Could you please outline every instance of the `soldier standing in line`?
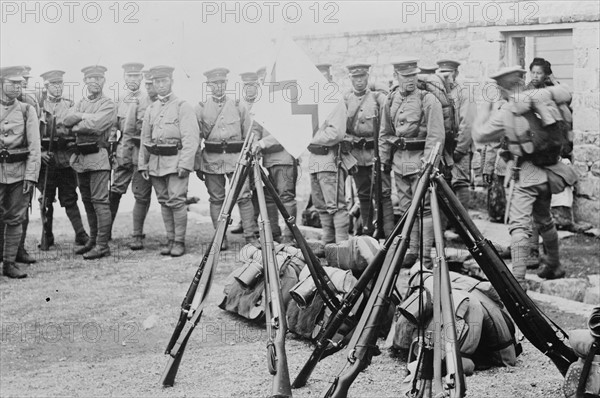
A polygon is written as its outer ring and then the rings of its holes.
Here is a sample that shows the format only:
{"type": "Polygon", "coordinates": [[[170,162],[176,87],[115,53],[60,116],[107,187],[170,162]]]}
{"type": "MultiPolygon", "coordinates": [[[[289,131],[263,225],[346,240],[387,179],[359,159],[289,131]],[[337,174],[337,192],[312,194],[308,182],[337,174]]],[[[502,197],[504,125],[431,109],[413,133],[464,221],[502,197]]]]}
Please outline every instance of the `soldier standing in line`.
{"type": "Polygon", "coordinates": [[[98,65],[83,67],[84,81],[89,95],[81,99],[74,107],[70,109],[63,121],[64,126],[71,129],[71,134],[76,137],[75,151],[70,160],[71,167],[77,172],[79,188],[87,215],[90,232],[90,238],[85,246],[74,251],[78,254],[83,254],[83,259],[96,259],[111,255],[108,243],[111,226],[111,217],[109,203],[109,184],[111,168],[108,149],[108,138],[116,116],[116,107],[114,102],[103,94],[106,67],[98,65]]]}
{"type": "MultiPolygon", "coordinates": [[[[259,126],[260,135],[255,143],[253,147],[253,154],[261,153],[263,160],[263,166],[267,169],[269,178],[273,185],[279,197],[290,216],[297,217],[296,186],[298,175],[298,165],[296,159],[290,155],[276,139],[266,130],[259,126]]],[[[284,228],[283,235],[279,223],[279,211],[271,195],[266,191],[266,203],[274,240],[286,244],[292,244],[294,240],[292,233],[287,226],[284,228]]],[[[247,84],[245,87],[251,93],[258,90],[252,87],[257,87],[259,79],[264,80],[263,69],[259,69],[257,73],[253,72],[242,74],[242,80],[247,84]],[[258,77],[260,73],[263,77],[258,77]]],[[[258,94],[254,94],[254,99],[258,94]]]]}
{"type": "MultiPolygon", "coordinates": [[[[419,178],[419,173],[425,160],[438,142],[442,145],[440,151],[443,150],[445,135],[444,123],[441,104],[433,94],[417,88],[417,75],[420,70],[415,59],[406,59],[394,64],[394,75],[399,84],[390,93],[383,113],[379,141],[379,149],[383,169],[388,173],[393,170],[400,203],[400,212],[405,212],[410,206],[419,178]]],[[[431,263],[430,250],[433,244],[433,224],[427,195],[423,223],[423,241],[424,265],[430,267],[431,263]]],[[[418,258],[420,239],[420,220],[417,219],[412,229],[409,250],[403,262],[403,267],[411,267],[418,258]]],[[[384,218],[393,217],[390,178],[382,179],[383,189],[383,196],[384,218]]]]}
{"type": "Polygon", "coordinates": [[[474,98],[468,87],[462,85],[457,82],[459,62],[446,59],[437,61],[439,67],[438,72],[444,78],[450,98],[453,99],[458,131],[456,146],[452,155],[454,163],[452,170],[452,180],[451,184],[454,191],[459,200],[465,209],[469,209],[470,195],[469,189],[471,176],[471,164],[473,141],[471,133],[473,122],[475,117],[476,109],[474,98]]]}
{"type": "Polygon", "coordinates": [[[35,109],[28,104],[22,103],[16,99],[21,92],[21,85],[24,71],[22,67],[0,68],[0,171],[0,204],[2,223],[2,247],[3,275],[12,278],[23,278],[27,276],[15,263],[18,245],[22,235],[22,226],[39,174],[41,159],[40,146],[39,123],[35,109]]]}
{"type": "MultiPolygon", "coordinates": [[[[337,107],[325,124],[315,134],[308,148],[310,153],[308,167],[311,180],[311,194],[313,203],[319,214],[322,227],[322,240],[323,244],[334,243],[340,243],[348,239],[349,217],[346,201],[345,181],[349,171],[355,168],[356,160],[351,153],[351,143],[346,131],[347,110],[342,101],[337,107]]],[[[331,64],[320,64],[316,66],[330,84],[332,80],[330,69],[331,64]]]]}
{"type": "Polygon", "coordinates": [[[142,123],[147,107],[153,102],[148,95],[143,93],[140,87],[143,78],[142,71],[144,65],[140,63],[127,63],[123,65],[125,83],[128,91],[120,101],[117,107],[117,115],[116,128],[121,131],[121,138],[117,150],[116,157],[118,165],[114,173],[114,178],[109,196],[112,224],[116,216],[121,198],[126,192],[130,182],[135,200],[133,211],[133,241],[129,246],[131,250],[141,250],[144,246],[143,241],[144,237],[143,228],[146,216],[150,205],[152,186],[149,180],[144,179],[138,171],[138,163],[142,123]]]}
{"type": "Polygon", "coordinates": [[[159,253],[176,257],[182,256],[185,252],[185,241],[187,226],[187,208],[185,204],[189,181],[189,175],[194,169],[194,160],[199,144],[199,130],[192,106],[185,101],[176,97],[172,90],[174,68],[169,66],[157,66],[148,70],[158,95],[158,100],[151,104],[145,114],[142,127],[138,166],[143,178],[151,181],[159,201],[167,235],[167,245],[159,253]]]}
{"type": "MultiPolygon", "coordinates": [[[[226,176],[230,181],[246,137],[249,132],[251,121],[248,111],[245,106],[241,105],[239,100],[235,100],[226,96],[227,76],[229,70],[225,68],[215,68],[204,73],[207,79],[207,83],[211,90],[211,96],[207,99],[206,103],[200,102],[195,109],[197,120],[200,127],[200,136],[204,143],[204,147],[198,153],[199,162],[196,166],[198,177],[205,182],[209,196],[211,220],[216,228],[221,209],[225,199],[226,189],[226,176]]],[[[243,225],[243,231],[246,242],[259,246],[258,231],[249,183],[245,181],[237,201],[243,225]]],[[[226,250],[228,245],[225,238],[221,249],[226,250]]]]}
{"type": "MultiPolygon", "coordinates": [[[[353,175],[359,201],[363,228],[371,235],[373,225],[368,225],[369,212],[373,204],[370,196],[372,184],[372,171],[374,155],[373,150],[375,144],[374,139],[376,131],[380,126],[382,111],[387,97],[382,92],[369,90],[369,72],[370,64],[354,64],[347,67],[353,90],[345,94],[344,99],[348,110],[347,125],[347,134],[351,136],[353,140],[352,154],[357,160],[357,169],[353,175]]],[[[387,236],[392,232],[394,225],[393,217],[384,218],[384,231],[387,236]]]]}
{"type": "MultiPolygon", "coordinates": [[[[41,75],[44,81],[45,92],[41,99],[41,107],[46,120],[45,127],[41,133],[42,137],[42,167],[40,175],[44,176],[48,167],[48,178],[46,188],[46,204],[41,204],[47,208],[48,227],[45,232],[49,247],[54,244],[54,237],[52,229],[53,211],[53,204],[56,198],[57,190],[60,204],[65,210],[75,232],[75,244],[81,246],[86,244],[89,238],[84,228],[78,204],[77,183],[77,175],[70,165],[70,159],[72,152],[68,145],[75,142],[75,138],[70,136],[64,125],[64,119],[74,104],[72,100],[62,97],[64,85],[63,79],[64,71],[52,70],[41,75]],[[56,129],[52,146],[53,151],[49,152],[51,129],[56,129]]],[[[41,177],[38,182],[38,189],[43,193],[43,180],[41,177]]],[[[39,248],[44,251],[48,248],[39,248]]]]}

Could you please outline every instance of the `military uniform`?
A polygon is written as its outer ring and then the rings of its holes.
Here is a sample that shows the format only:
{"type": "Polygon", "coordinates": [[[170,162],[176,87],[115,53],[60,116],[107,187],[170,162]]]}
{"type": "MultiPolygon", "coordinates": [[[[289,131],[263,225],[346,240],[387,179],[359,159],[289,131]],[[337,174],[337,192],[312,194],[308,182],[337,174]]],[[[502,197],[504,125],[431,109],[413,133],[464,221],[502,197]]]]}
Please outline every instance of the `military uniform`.
{"type": "MultiPolygon", "coordinates": [[[[452,155],[454,163],[452,170],[452,176],[451,185],[459,200],[465,209],[469,209],[470,195],[469,188],[471,181],[471,163],[473,142],[471,131],[476,111],[474,97],[469,91],[468,86],[464,86],[454,81],[448,85],[449,97],[453,100],[454,110],[458,126],[458,132],[456,146],[452,155]]],[[[452,60],[441,60],[437,62],[439,67],[438,71],[454,73],[456,72],[460,63],[452,60]]]]}
{"type": "MultiPolygon", "coordinates": [[[[194,170],[194,160],[199,144],[199,131],[192,106],[169,91],[149,106],[145,114],[142,128],[138,167],[140,171],[147,173],[154,188],[159,202],[168,240],[167,246],[160,253],[164,255],[179,256],[185,254],[185,239],[187,227],[187,208],[185,204],[188,189],[189,173],[194,170]]],[[[166,66],[158,66],[150,69],[150,73],[155,83],[162,79],[171,79],[174,68],[166,66]]]]}
{"type": "MultiPolygon", "coordinates": [[[[347,110],[344,103],[340,103],[330,117],[314,135],[308,148],[310,154],[308,164],[311,182],[311,194],[314,206],[319,213],[322,227],[322,240],[324,244],[331,243],[340,243],[348,239],[349,217],[345,196],[345,181],[349,171],[355,168],[357,161],[349,151],[344,148],[349,141],[346,131],[347,110]]],[[[316,66],[330,82],[331,81],[330,64],[322,64],[316,66]]]]}
{"type": "Polygon", "coordinates": [[[84,80],[88,86],[89,95],[81,99],[74,107],[70,109],[63,121],[64,126],[71,128],[71,133],[76,139],[75,151],[70,158],[71,167],[77,172],[79,188],[86,212],[90,229],[90,239],[84,247],[75,251],[76,254],[84,254],[83,259],[93,259],[111,255],[108,243],[111,225],[111,217],[109,205],[109,182],[111,169],[108,150],[108,138],[116,116],[116,108],[114,102],[102,93],[104,74],[107,68],[96,65],[83,68],[84,80]]]}
{"type": "MultiPolygon", "coordinates": [[[[388,99],[388,103],[384,108],[379,139],[379,149],[382,164],[394,172],[396,188],[398,192],[401,212],[405,212],[410,206],[419,178],[419,173],[422,168],[423,163],[438,142],[443,149],[445,134],[444,123],[441,104],[434,95],[419,89],[415,87],[412,91],[402,92],[400,87],[392,91],[388,99]]],[[[433,226],[428,202],[429,198],[426,196],[423,225],[424,257],[427,264],[431,263],[430,254],[430,249],[433,243],[433,226]]],[[[405,267],[416,261],[419,246],[419,219],[413,226],[410,241],[410,253],[406,256],[405,267]]],[[[393,65],[397,75],[409,77],[419,73],[416,60],[404,60],[393,65]]],[[[393,212],[391,200],[391,184],[390,177],[382,179],[383,193],[384,218],[393,217],[393,212]]]]}
{"type": "MultiPolygon", "coordinates": [[[[551,279],[565,276],[559,260],[559,245],[557,232],[550,212],[551,194],[561,192],[566,184],[571,185],[575,183],[577,178],[573,169],[559,161],[554,164],[542,167],[534,165],[534,156],[540,156],[535,154],[517,158],[520,169],[511,200],[509,214],[509,231],[511,235],[511,254],[513,262],[513,274],[525,289],[526,287],[525,277],[527,261],[531,253],[532,218],[544,242],[547,256],[547,265],[541,276],[551,279]]],[[[481,116],[473,130],[474,140],[480,143],[497,142],[506,136],[509,143],[518,141],[511,136],[518,133],[521,128],[531,132],[534,137],[545,128],[532,109],[522,114],[522,118],[516,121],[512,100],[503,99],[481,116]]],[[[526,71],[516,66],[502,69],[491,77],[501,85],[506,85],[505,90],[515,92],[522,90],[522,85],[511,85],[509,78],[522,75],[526,71]]]]}
{"type": "MultiPolygon", "coordinates": [[[[220,97],[215,97],[214,93],[205,103],[199,103],[195,108],[196,117],[200,130],[200,137],[203,142],[203,148],[199,149],[196,166],[199,178],[204,179],[209,195],[210,213],[213,224],[216,229],[220,211],[225,199],[226,189],[226,178],[231,179],[237,163],[246,136],[249,132],[251,121],[247,108],[235,100],[228,97],[224,94],[220,97]]],[[[249,183],[245,180],[237,200],[241,215],[245,239],[247,243],[257,243],[258,231],[249,183]]],[[[226,84],[228,69],[224,68],[217,68],[204,73],[209,84],[226,84]]],[[[252,128],[257,128],[254,124],[252,128]]]]}
{"type": "MultiPolygon", "coordinates": [[[[145,180],[138,171],[138,162],[141,139],[141,133],[143,120],[146,110],[154,101],[139,88],[135,91],[128,91],[117,105],[117,115],[116,128],[121,131],[121,138],[116,151],[117,166],[114,172],[110,195],[111,216],[113,223],[117,213],[121,197],[125,194],[130,183],[134,194],[135,202],[133,209],[133,234],[134,242],[129,246],[133,250],[143,249],[143,226],[151,201],[152,184],[149,180],[145,180]]],[[[123,65],[124,75],[142,75],[143,63],[128,63],[123,65]]]]}
{"type": "Polygon", "coordinates": [[[20,85],[23,80],[22,75],[24,71],[22,67],[0,68],[1,97],[0,118],[0,206],[2,216],[3,228],[1,232],[3,236],[3,275],[13,278],[22,278],[27,276],[15,263],[17,248],[22,235],[22,225],[27,212],[34,186],[38,179],[41,161],[39,126],[38,118],[34,108],[17,100],[16,91],[4,93],[4,84],[11,82],[15,85],[20,85]]]}
{"type": "MultiPolygon", "coordinates": [[[[385,105],[386,97],[383,93],[366,88],[361,92],[351,91],[343,95],[348,112],[347,123],[347,132],[352,139],[352,154],[357,160],[357,170],[353,172],[353,178],[356,186],[359,202],[363,228],[371,229],[372,225],[368,225],[369,212],[373,205],[371,195],[373,158],[374,160],[375,130],[379,128],[383,108],[385,105]]],[[[368,64],[356,64],[348,66],[350,77],[367,75],[370,67],[368,64]]],[[[384,231],[386,235],[391,233],[394,225],[393,218],[384,218],[384,231]]]]}
{"type": "MultiPolygon", "coordinates": [[[[75,243],[79,245],[85,245],[90,238],[84,228],[78,206],[77,181],[77,176],[75,172],[70,166],[70,158],[73,152],[71,148],[76,139],[70,136],[64,125],[64,119],[74,104],[70,99],[59,97],[53,97],[47,90],[41,102],[44,119],[42,131],[42,154],[52,155],[50,164],[42,164],[38,186],[41,202],[44,189],[44,177],[47,169],[49,175],[46,184],[46,203],[41,205],[46,207],[46,215],[48,219],[48,227],[45,232],[49,247],[55,242],[52,230],[53,206],[58,190],[58,198],[68,217],[75,232],[75,243]],[[49,154],[51,129],[56,129],[52,146],[52,153],[49,154]]],[[[40,75],[44,80],[46,86],[50,84],[62,85],[64,71],[53,70],[40,75]]]]}

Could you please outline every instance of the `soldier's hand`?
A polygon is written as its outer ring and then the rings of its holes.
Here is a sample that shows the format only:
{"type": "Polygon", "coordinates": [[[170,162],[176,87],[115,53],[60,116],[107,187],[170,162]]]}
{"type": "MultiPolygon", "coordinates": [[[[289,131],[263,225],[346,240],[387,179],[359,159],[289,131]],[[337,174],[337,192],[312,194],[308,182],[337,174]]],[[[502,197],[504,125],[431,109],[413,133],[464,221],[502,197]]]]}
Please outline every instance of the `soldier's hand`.
{"type": "Polygon", "coordinates": [[[190,172],[190,171],[187,170],[182,168],[178,168],[178,177],[181,178],[185,178],[189,176],[190,172]]]}
{"type": "Polygon", "coordinates": [[[27,180],[24,180],[23,187],[23,194],[27,194],[31,192],[33,192],[33,190],[35,186],[35,182],[27,180]]]}
{"type": "Polygon", "coordinates": [[[71,114],[69,114],[64,120],[64,125],[68,127],[70,127],[74,126],[79,123],[82,119],[82,118],[79,114],[75,113],[71,114]]]}
{"type": "Polygon", "coordinates": [[[41,157],[42,163],[47,166],[52,164],[53,158],[53,154],[49,152],[42,152],[41,157]]]}
{"type": "Polygon", "coordinates": [[[483,174],[483,180],[484,184],[488,186],[491,185],[492,181],[492,176],[493,175],[485,173],[487,174],[483,174]]]}
{"type": "Polygon", "coordinates": [[[143,170],[139,171],[143,179],[144,178],[145,180],[149,180],[149,172],[146,170],[143,170]]]}
{"type": "Polygon", "coordinates": [[[200,170],[199,169],[196,173],[197,177],[202,181],[205,181],[205,176],[204,172],[203,172],[200,170]]]}

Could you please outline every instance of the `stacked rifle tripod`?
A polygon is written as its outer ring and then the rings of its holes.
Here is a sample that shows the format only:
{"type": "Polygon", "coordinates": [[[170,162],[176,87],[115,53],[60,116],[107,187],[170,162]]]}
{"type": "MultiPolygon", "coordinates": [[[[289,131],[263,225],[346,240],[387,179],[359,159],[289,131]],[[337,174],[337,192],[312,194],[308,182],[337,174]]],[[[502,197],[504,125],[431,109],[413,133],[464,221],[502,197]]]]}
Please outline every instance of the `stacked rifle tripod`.
{"type": "Polygon", "coordinates": [[[370,363],[375,352],[378,333],[391,299],[401,266],[409,246],[408,237],[429,192],[434,228],[436,256],[433,267],[434,287],[434,332],[431,337],[422,335],[419,341],[418,367],[409,397],[464,397],[466,389],[459,349],[457,345],[454,312],[447,265],[444,253],[441,213],[443,211],[498,293],[515,322],[531,343],[551,359],[564,376],[571,363],[577,359],[572,349],[565,344],[566,334],[543,314],[521,288],[491,243],[481,234],[444,179],[437,171],[439,146],[433,151],[422,172],[410,206],[358,280],[351,292],[341,301],[336,296],[332,282],[297,227],[294,217],[289,215],[270,181],[249,148],[254,139],[254,133],[249,131],[232,179],[209,250],[204,254],[182,304],[180,317],[166,350],[170,357],[161,379],[163,386],[172,386],[185,348],[193,330],[200,320],[210,289],[221,247],[236,199],[252,168],[261,217],[260,226],[265,289],[265,312],[267,332],[267,363],[269,371],[273,376],[272,397],[292,397],[292,388],[304,387],[319,360],[342,349],[347,348],[347,363],[326,392],[325,397],[346,397],[353,381],[370,363]],[[321,330],[313,352],[291,385],[285,350],[286,319],[281,293],[271,228],[267,214],[264,189],[268,191],[291,231],[306,262],[319,294],[332,313],[321,330]],[[445,375],[442,374],[442,341],[440,337],[442,323],[445,330],[445,375]],[[341,330],[352,330],[349,342],[337,333],[341,330]],[[372,293],[357,305],[369,285],[372,293]]]}

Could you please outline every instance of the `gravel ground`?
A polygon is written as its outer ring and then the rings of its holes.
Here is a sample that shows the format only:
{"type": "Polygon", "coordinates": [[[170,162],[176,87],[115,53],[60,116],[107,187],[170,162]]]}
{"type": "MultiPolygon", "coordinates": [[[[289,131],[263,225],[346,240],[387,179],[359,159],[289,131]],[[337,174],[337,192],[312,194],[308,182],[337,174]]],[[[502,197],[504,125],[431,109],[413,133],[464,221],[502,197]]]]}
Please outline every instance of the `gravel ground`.
{"type": "MultiPolygon", "coordinates": [[[[178,259],[165,258],[158,254],[163,228],[159,212],[150,212],[147,224],[147,249],[136,254],[126,248],[130,213],[120,214],[117,219],[111,258],[86,262],[71,254],[70,244],[39,256],[39,262],[27,268],[31,277],[18,281],[0,278],[0,319],[2,334],[0,349],[0,396],[5,397],[31,396],[44,397],[259,397],[270,395],[272,378],[266,370],[264,328],[220,310],[217,306],[222,297],[223,279],[237,264],[235,250],[223,252],[206,310],[188,345],[174,388],[161,388],[159,379],[167,359],[163,352],[178,317],[180,303],[195,272],[195,265],[202,253],[202,242],[207,242],[212,232],[211,224],[190,222],[188,230],[188,254],[178,259]]],[[[468,397],[561,397],[562,377],[551,362],[525,340],[523,352],[516,367],[484,370],[467,379],[468,397]]],[[[406,371],[406,364],[385,350],[354,382],[350,397],[399,397],[401,383],[406,371]]],[[[346,360],[344,351],[320,362],[306,387],[294,391],[295,398],[321,396],[346,360]]],[[[288,335],[286,346],[291,378],[295,377],[311,352],[311,344],[288,335]]],[[[561,313],[544,304],[542,309],[559,324],[568,329],[584,326],[585,318],[561,313]]],[[[55,222],[57,231],[69,231],[66,218],[59,218],[55,222]]],[[[34,221],[30,227],[31,236],[39,236],[40,224],[34,221]]],[[[57,241],[71,242],[70,234],[57,234],[57,241]]],[[[241,238],[230,234],[230,242],[241,245],[241,238]]]]}

